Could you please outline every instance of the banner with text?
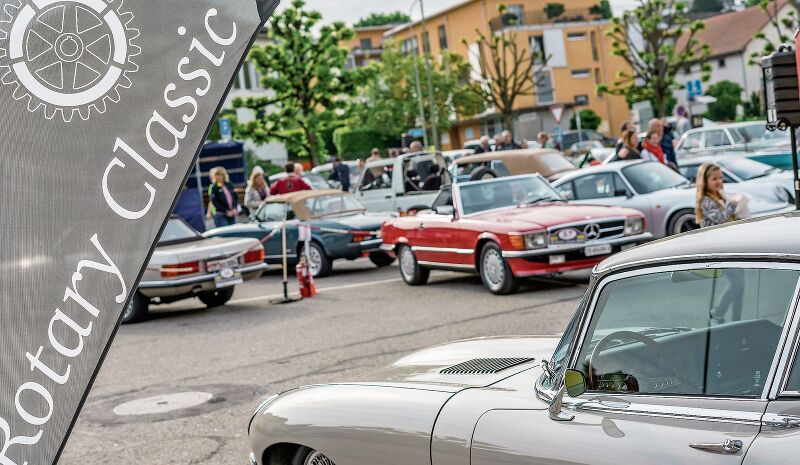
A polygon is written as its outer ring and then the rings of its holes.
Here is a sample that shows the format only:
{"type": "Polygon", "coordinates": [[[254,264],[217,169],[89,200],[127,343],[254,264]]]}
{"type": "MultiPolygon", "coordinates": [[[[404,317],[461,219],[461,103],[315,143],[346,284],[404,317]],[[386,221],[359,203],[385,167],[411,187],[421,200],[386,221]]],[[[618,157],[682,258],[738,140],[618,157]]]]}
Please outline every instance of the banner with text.
{"type": "Polygon", "coordinates": [[[0,214],[0,299],[0,465],[55,464],[116,331],[125,305],[134,293],[142,271],[236,73],[257,34],[279,1],[271,0],[0,0],[0,170],[4,175],[0,214]]]}

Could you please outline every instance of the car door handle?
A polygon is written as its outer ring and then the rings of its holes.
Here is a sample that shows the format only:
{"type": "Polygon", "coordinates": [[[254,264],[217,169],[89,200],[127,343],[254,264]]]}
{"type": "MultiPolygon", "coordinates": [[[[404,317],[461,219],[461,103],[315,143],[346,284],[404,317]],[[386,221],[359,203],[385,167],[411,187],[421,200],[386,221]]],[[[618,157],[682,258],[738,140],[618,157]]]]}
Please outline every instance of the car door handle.
{"type": "Polygon", "coordinates": [[[387,199],[391,199],[392,197],[392,195],[387,195],[383,198],[387,199]]]}
{"type": "Polygon", "coordinates": [[[764,420],[764,424],[765,426],[781,428],[791,428],[800,427],[800,417],[794,416],[773,416],[767,415],[767,419],[764,420]]]}
{"type": "Polygon", "coordinates": [[[717,454],[724,454],[728,455],[740,453],[744,443],[740,440],[734,440],[728,439],[721,443],[702,443],[690,444],[690,447],[694,449],[717,454]]]}

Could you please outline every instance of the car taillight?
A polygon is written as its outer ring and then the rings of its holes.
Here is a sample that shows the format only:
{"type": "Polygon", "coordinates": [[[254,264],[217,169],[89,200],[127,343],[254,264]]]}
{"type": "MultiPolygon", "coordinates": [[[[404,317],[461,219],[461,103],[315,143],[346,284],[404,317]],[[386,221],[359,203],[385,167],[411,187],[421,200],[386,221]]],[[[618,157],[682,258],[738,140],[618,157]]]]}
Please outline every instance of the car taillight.
{"type": "Polygon", "coordinates": [[[359,243],[369,239],[370,236],[368,234],[364,234],[354,233],[352,236],[351,242],[355,243],[359,243]]]}
{"type": "Polygon", "coordinates": [[[263,247],[259,247],[258,249],[247,252],[244,256],[244,263],[263,262],[265,257],[265,252],[263,247]]]}
{"type": "Polygon", "coordinates": [[[200,272],[200,261],[191,262],[178,264],[164,265],[161,268],[161,276],[165,278],[174,277],[192,274],[200,272]]]}

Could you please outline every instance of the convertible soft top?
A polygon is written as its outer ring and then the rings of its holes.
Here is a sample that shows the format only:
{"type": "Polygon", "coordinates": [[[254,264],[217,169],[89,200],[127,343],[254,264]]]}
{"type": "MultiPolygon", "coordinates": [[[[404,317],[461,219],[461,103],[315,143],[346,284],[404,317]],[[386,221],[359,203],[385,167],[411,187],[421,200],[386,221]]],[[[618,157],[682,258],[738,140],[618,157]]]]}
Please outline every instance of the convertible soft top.
{"type": "Polygon", "coordinates": [[[335,195],[344,195],[351,196],[351,194],[335,189],[327,189],[323,190],[312,190],[289,193],[289,194],[276,195],[268,197],[265,203],[286,203],[290,204],[297,218],[301,220],[307,220],[311,218],[311,214],[305,204],[306,200],[313,198],[335,195]]]}
{"type": "Polygon", "coordinates": [[[538,172],[546,178],[561,173],[578,169],[558,151],[553,149],[523,149],[518,150],[495,152],[464,156],[454,162],[457,166],[475,163],[489,162],[496,160],[502,161],[511,175],[525,174],[538,172]]]}

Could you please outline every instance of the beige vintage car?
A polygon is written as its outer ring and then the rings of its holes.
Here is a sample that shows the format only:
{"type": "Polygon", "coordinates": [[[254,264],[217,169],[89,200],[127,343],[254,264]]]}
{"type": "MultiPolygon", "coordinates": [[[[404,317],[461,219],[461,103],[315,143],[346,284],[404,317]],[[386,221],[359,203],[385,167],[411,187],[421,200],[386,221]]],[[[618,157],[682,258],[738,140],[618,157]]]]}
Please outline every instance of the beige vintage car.
{"type": "Polygon", "coordinates": [[[208,307],[222,306],[232,298],[235,286],[244,281],[259,278],[267,266],[264,260],[264,249],[258,239],[246,238],[205,238],[179,217],[171,217],[168,222],[136,291],[123,315],[122,324],[136,323],[147,319],[150,304],[165,304],[196,297],[208,307]]]}
{"type": "Polygon", "coordinates": [[[617,465],[621,464],[768,465],[793,462],[800,439],[800,308],[800,250],[797,238],[800,215],[786,214],[688,233],[635,248],[610,257],[595,267],[588,289],[562,336],[501,337],[460,341],[412,353],[385,368],[349,380],[301,387],[267,398],[252,417],[249,428],[252,465],[533,465],[617,465]]]}
{"type": "Polygon", "coordinates": [[[464,156],[454,161],[449,168],[452,178],[457,182],[473,181],[526,174],[540,174],[546,179],[551,182],[569,172],[577,169],[575,165],[560,152],[552,149],[524,149],[509,151],[493,152],[464,156]]]}

